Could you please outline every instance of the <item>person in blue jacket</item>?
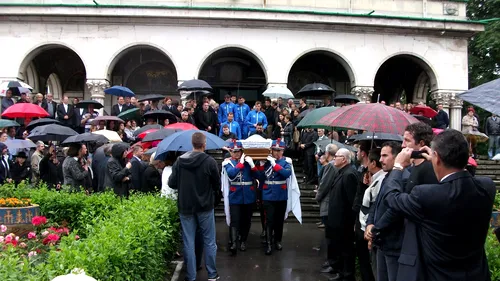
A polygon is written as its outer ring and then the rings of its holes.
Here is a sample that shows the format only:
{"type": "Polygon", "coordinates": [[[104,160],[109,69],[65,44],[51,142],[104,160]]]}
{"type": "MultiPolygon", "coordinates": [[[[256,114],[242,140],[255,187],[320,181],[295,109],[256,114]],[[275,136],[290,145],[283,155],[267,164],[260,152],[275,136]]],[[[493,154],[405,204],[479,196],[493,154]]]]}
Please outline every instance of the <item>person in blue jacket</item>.
{"type": "Polygon", "coordinates": [[[225,102],[220,104],[219,106],[218,115],[219,124],[221,124],[227,121],[227,117],[230,112],[234,114],[235,112],[235,104],[231,102],[230,98],[232,97],[229,95],[225,95],[225,102]]]}
{"type": "Polygon", "coordinates": [[[253,206],[256,200],[256,187],[253,180],[257,178],[259,173],[252,158],[244,154],[242,150],[242,146],[241,142],[234,141],[229,145],[231,157],[223,162],[223,166],[227,174],[227,179],[229,182],[229,194],[228,194],[230,218],[230,251],[235,256],[237,252],[237,237],[240,236],[240,251],[246,251],[246,242],[251,225],[251,220],[253,212],[253,206]]]}
{"type": "MultiPolygon", "coordinates": [[[[237,122],[235,121],[234,120],[234,114],[231,112],[229,112],[227,118],[228,118],[226,122],[222,123],[221,124],[221,128],[224,128],[224,124],[225,126],[227,123],[230,132],[235,134],[239,140],[240,138],[241,140],[241,128],[237,122]]],[[[221,137],[223,132],[223,130],[220,130],[219,133],[219,137],[221,137]]]]}
{"type": "Polygon", "coordinates": [[[265,255],[272,255],[272,240],[274,231],[274,241],[276,250],[282,250],[281,240],[282,241],[284,219],[287,207],[288,193],[288,189],[287,180],[292,174],[291,164],[287,162],[283,154],[286,144],[280,139],[272,141],[271,153],[264,164],[261,175],[261,181],[263,181],[262,190],[262,198],[266,216],[266,248],[265,255]]]}
{"type": "Polygon", "coordinates": [[[247,116],[250,111],[250,107],[246,104],[245,103],[245,98],[241,95],[238,99],[238,104],[236,104],[235,109],[235,116],[234,114],[235,119],[238,123],[240,126],[241,132],[241,134],[245,139],[248,135],[248,130],[247,126],[245,122],[247,116]]]}
{"type": "Polygon", "coordinates": [[[256,130],[257,124],[262,123],[264,131],[265,130],[266,130],[268,124],[267,119],[265,115],[261,110],[261,106],[262,106],[260,101],[257,101],[254,106],[254,110],[250,111],[247,116],[245,120],[245,123],[247,127],[248,131],[248,135],[249,135],[256,130]]]}

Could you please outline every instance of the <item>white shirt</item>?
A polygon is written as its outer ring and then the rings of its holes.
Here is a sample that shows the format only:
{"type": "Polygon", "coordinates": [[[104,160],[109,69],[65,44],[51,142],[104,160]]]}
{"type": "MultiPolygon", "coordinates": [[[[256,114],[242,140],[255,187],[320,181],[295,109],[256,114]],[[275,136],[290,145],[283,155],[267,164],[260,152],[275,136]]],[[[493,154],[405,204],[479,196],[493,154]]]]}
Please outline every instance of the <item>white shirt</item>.
{"type": "Polygon", "coordinates": [[[123,106],[118,104],[119,110],[119,112],[122,112],[122,108],[123,106]]]}
{"type": "Polygon", "coordinates": [[[457,172],[453,172],[453,173],[448,174],[443,177],[440,182],[441,183],[442,182],[447,178],[452,175],[456,173],[457,172]]]}
{"type": "MultiPolygon", "coordinates": [[[[382,170],[380,170],[372,176],[371,183],[369,187],[365,191],[362,201],[362,206],[368,208],[377,201],[376,199],[380,190],[382,182],[384,179],[387,173],[382,170]]],[[[366,222],[370,213],[363,213],[363,211],[360,211],[359,216],[360,225],[362,230],[364,231],[366,227],[366,222]]]]}
{"type": "Polygon", "coordinates": [[[172,172],[172,167],[170,166],[165,166],[162,173],[162,181],[161,196],[164,197],[170,198],[176,200],[177,200],[177,192],[168,186],[168,180],[172,172]]]}
{"type": "Polygon", "coordinates": [[[69,112],[68,111],[68,105],[63,103],[63,106],[65,110],[65,113],[69,112]]]}

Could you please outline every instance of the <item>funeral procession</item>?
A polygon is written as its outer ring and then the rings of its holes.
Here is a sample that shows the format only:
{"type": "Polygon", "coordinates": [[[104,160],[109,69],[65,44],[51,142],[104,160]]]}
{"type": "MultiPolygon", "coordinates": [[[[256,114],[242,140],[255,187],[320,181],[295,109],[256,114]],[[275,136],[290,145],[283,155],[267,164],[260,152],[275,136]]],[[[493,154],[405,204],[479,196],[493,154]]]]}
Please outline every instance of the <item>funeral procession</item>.
{"type": "Polygon", "coordinates": [[[5,281],[216,281],[500,281],[500,137],[500,0],[287,0],[0,0],[0,153],[0,280],[5,281]]]}

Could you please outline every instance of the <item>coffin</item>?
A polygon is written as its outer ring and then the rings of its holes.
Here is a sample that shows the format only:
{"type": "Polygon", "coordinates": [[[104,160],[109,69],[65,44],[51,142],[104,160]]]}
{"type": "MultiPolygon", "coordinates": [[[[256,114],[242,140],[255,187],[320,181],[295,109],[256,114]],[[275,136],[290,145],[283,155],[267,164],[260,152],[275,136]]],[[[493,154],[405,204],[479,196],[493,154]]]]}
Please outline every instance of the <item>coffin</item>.
{"type": "Polygon", "coordinates": [[[272,144],[272,140],[263,138],[258,135],[253,135],[245,140],[241,140],[242,146],[243,146],[245,155],[251,156],[253,160],[263,160],[267,159],[267,158],[270,153],[270,148],[272,144]]]}

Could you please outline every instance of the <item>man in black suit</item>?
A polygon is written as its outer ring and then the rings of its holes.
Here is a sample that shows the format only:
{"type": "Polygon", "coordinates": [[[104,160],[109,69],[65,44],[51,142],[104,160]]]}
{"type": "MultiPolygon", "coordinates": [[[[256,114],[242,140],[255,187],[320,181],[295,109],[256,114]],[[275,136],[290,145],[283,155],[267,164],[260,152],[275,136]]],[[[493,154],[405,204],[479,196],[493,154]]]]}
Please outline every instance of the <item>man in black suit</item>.
{"type": "Polygon", "coordinates": [[[351,164],[351,154],[346,148],[341,148],[335,153],[334,166],[339,170],[333,182],[329,196],[328,215],[325,234],[328,239],[330,244],[327,250],[331,251],[328,256],[332,258],[331,264],[333,276],[328,281],[338,280],[355,281],[355,275],[354,231],[355,215],[352,209],[356,193],[360,180],[358,174],[351,164]]]}
{"type": "Polygon", "coordinates": [[[144,171],[146,167],[145,163],[143,162],[141,158],[144,152],[143,148],[140,146],[134,146],[133,151],[133,156],[130,162],[132,164],[131,171],[131,177],[132,189],[139,191],[141,190],[141,186],[142,174],[144,171]]]}
{"type": "Polygon", "coordinates": [[[55,119],[55,117],[57,109],[57,104],[53,99],[53,94],[49,93],[47,93],[45,97],[46,97],[45,100],[42,101],[41,107],[49,113],[48,119],[49,118],[55,119]]]}
{"type": "Polygon", "coordinates": [[[441,104],[439,104],[437,105],[438,113],[435,117],[436,124],[436,128],[443,129],[444,129],[448,128],[449,124],[449,118],[448,113],[446,113],[443,109],[443,105],[441,104]]]}
{"type": "Polygon", "coordinates": [[[489,228],[489,224],[496,190],[493,182],[490,178],[482,177],[474,177],[465,170],[469,156],[469,145],[461,132],[454,130],[447,130],[434,138],[431,148],[425,147],[420,150],[426,152],[422,155],[432,163],[439,184],[416,185],[410,194],[403,192],[402,176],[404,168],[410,165],[412,149],[406,148],[396,157],[394,167],[387,179],[387,191],[384,197],[385,203],[391,209],[403,215],[407,220],[403,244],[399,261],[399,268],[396,280],[406,281],[421,280],[431,281],[446,280],[490,280],[488,265],[485,254],[484,245],[489,228]]]}
{"type": "Polygon", "coordinates": [[[127,106],[125,103],[124,97],[121,97],[121,96],[117,98],[118,104],[113,105],[111,110],[111,114],[112,116],[116,116],[125,111],[129,108],[127,106]]]}
{"type": "Polygon", "coordinates": [[[2,184],[6,182],[12,182],[10,170],[10,164],[8,158],[8,150],[7,146],[3,143],[0,142],[0,184],[2,184]]]}
{"type": "Polygon", "coordinates": [[[69,100],[68,96],[64,96],[62,102],[62,103],[57,106],[57,113],[58,119],[62,124],[63,125],[69,127],[73,127],[74,123],[74,109],[72,105],[68,103],[70,101],[69,100]]]}

